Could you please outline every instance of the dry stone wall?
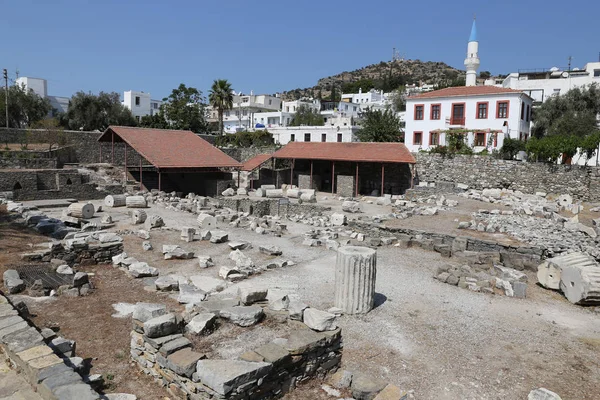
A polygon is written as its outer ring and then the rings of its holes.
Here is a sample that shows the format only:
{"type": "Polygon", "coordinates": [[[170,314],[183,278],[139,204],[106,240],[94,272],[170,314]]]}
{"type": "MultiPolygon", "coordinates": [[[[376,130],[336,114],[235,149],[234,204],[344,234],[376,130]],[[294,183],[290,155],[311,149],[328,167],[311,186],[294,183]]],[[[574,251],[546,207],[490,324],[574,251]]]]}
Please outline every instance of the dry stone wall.
{"type": "Polygon", "coordinates": [[[569,194],[577,199],[587,201],[600,201],[600,168],[594,167],[563,165],[552,165],[541,163],[534,163],[496,159],[490,156],[468,156],[464,155],[444,156],[438,154],[416,153],[418,182],[448,182],[467,185],[472,189],[501,188],[516,190],[532,194],[539,192],[543,192],[551,194],[569,194]]]}

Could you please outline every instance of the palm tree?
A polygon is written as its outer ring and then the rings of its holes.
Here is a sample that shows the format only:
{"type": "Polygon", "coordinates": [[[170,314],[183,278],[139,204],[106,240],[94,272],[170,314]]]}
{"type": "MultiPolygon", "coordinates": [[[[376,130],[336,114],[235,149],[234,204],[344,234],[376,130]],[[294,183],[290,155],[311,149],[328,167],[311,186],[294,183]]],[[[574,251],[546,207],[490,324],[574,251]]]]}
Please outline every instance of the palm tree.
{"type": "Polygon", "coordinates": [[[224,111],[232,109],[233,105],[233,97],[231,85],[226,79],[215,79],[209,92],[209,99],[210,105],[218,111],[219,127],[220,133],[222,136],[224,132],[223,115],[224,111]]]}

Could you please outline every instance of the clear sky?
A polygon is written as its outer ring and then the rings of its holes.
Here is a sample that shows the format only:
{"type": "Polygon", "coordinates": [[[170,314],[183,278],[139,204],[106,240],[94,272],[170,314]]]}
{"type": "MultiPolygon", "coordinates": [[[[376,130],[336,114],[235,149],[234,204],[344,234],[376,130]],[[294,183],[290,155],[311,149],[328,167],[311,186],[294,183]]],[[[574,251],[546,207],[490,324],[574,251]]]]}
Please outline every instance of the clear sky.
{"type": "Polygon", "coordinates": [[[406,58],[428,61],[442,61],[462,70],[473,14],[477,15],[481,68],[495,73],[508,73],[519,69],[567,66],[569,56],[573,56],[573,66],[581,67],[587,62],[598,60],[600,31],[597,19],[600,14],[600,1],[583,0],[576,3],[555,0],[537,1],[461,1],[341,0],[333,1],[293,0],[220,1],[204,0],[188,1],[86,0],[72,1],[50,0],[3,0],[0,5],[0,68],[7,68],[13,80],[17,67],[21,76],[47,78],[50,95],[69,96],[80,89],[86,92],[140,90],[151,93],[153,98],[161,99],[180,83],[196,87],[206,93],[215,78],[227,78],[236,91],[268,93],[312,86],[322,77],[391,59],[393,46],[406,58]]]}

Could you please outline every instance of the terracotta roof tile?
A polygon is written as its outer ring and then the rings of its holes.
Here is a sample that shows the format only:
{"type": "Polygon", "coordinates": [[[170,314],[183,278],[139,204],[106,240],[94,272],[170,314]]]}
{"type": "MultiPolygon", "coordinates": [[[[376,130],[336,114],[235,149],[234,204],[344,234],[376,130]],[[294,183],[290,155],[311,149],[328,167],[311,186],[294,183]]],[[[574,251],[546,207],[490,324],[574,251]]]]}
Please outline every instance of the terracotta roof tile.
{"type": "Polygon", "coordinates": [[[245,171],[252,171],[257,168],[262,164],[272,158],[272,154],[260,154],[243,163],[242,170],[245,171]]]}
{"type": "Polygon", "coordinates": [[[104,142],[111,142],[112,133],[119,137],[139,153],[148,161],[158,168],[210,168],[241,167],[240,163],[206,141],[190,131],[156,129],[115,126],[109,126],[97,141],[104,142]]]}
{"type": "Polygon", "coordinates": [[[513,93],[524,93],[521,91],[507,88],[492,86],[461,86],[459,87],[451,87],[415,95],[408,97],[408,99],[419,99],[443,97],[453,97],[468,96],[487,95],[513,93]]]}
{"type": "Polygon", "coordinates": [[[339,161],[390,163],[416,163],[415,159],[403,143],[363,143],[359,142],[345,143],[333,142],[329,143],[317,142],[291,142],[273,154],[273,158],[298,159],[305,159],[339,161]]]}

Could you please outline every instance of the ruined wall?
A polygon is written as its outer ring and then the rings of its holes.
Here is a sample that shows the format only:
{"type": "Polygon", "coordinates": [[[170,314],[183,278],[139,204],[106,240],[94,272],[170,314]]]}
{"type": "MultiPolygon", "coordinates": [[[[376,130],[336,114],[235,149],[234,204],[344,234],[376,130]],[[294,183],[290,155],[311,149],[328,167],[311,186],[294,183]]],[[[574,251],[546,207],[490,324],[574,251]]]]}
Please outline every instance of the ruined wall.
{"type": "Polygon", "coordinates": [[[146,374],[151,375],[174,396],[181,399],[213,400],[272,399],[280,398],[300,384],[315,376],[322,378],[339,367],[342,355],[342,338],[340,329],[328,332],[315,332],[305,327],[292,331],[283,346],[272,343],[257,348],[241,355],[239,360],[206,360],[202,354],[186,348],[173,352],[168,349],[170,340],[177,340],[181,334],[151,339],[144,335],[143,323],[134,319],[134,329],[131,333],[131,358],[146,374]]]}
{"type": "Polygon", "coordinates": [[[600,201],[600,168],[596,167],[561,165],[554,165],[495,159],[489,156],[471,156],[459,155],[446,157],[436,154],[416,153],[418,182],[448,182],[465,184],[474,189],[493,188],[506,188],[532,194],[536,192],[545,192],[551,194],[562,194],[567,193],[578,199],[588,201],[600,201]]]}
{"type": "Polygon", "coordinates": [[[87,177],[78,173],[76,170],[59,170],[6,170],[0,171],[0,192],[13,192],[13,200],[32,200],[74,198],[81,200],[100,199],[109,194],[121,193],[123,188],[107,186],[99,190],[94,183],[87,183],[87,177]]]}
{"type": "Polygon", "coordinates": [[[259,154],[272,153],[277,150],[277,146],[269,146],[265,147],[237,148],[220,148],[222,151],[238,161],[244,162],[254,157],[259,154]]]}

